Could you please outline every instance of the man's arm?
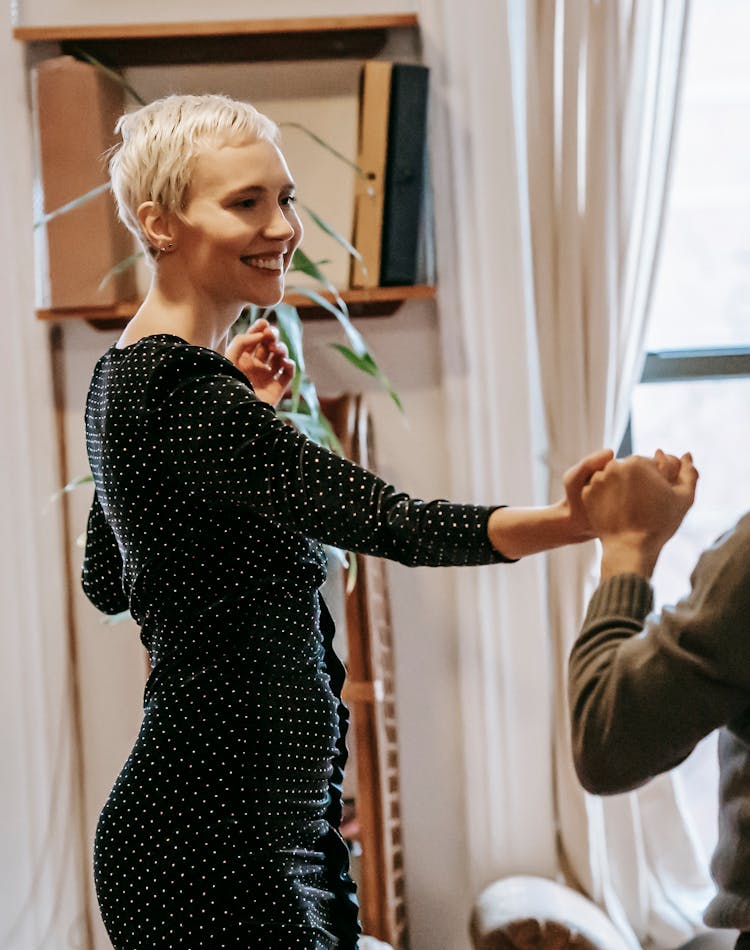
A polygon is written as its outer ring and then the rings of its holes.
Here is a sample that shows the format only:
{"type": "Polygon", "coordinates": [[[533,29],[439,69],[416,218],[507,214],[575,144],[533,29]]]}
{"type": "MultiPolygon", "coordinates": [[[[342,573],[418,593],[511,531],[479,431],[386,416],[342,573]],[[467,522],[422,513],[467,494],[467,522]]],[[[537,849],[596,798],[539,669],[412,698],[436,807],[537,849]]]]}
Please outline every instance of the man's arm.
{"type": "Polygon", "coordinates": [[[741,713],[750,701],[750,516],[703,555],[692,575],[692,593],[675,607],[647,620],[653,602],[649,580],[662,546],[676,530],[693,501],[697,476],[689,454],[677,460],[633,458],[611,463],[584,488],[583,497],[592,525],[602,539],[602,582],[592,597],[584,624],[569,661],[569,692],[574,760],[580,780],[589,791],[603,794],[630,790],[682,761],[701,738],[741,713]]]}

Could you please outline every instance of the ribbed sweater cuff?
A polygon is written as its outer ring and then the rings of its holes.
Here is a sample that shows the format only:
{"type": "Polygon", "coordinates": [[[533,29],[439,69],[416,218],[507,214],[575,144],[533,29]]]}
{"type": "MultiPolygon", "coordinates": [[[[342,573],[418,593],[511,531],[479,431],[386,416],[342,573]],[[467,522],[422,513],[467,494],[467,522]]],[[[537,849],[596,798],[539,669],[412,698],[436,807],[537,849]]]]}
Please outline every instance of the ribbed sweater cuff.
{"type": "Polygon", "coordinates": [[[653,607],[653,591],[647,579],[637,574],[619,574],[600,582],[589,603],[585,625],[603,616],[626,616],[642,622],[653,607]]]}

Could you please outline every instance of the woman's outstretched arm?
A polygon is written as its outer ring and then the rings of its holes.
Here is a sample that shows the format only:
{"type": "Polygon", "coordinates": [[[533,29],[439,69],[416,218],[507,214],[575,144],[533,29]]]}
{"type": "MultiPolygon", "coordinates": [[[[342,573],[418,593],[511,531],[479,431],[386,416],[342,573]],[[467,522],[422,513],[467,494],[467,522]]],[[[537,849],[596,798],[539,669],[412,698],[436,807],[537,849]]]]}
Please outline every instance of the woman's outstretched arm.
{"type": "Polygon", "coordinates": [[[564,497],[553,505],[532,508],[516,507],[497,508],[491,515],[488,524],[488,532],[491,544],[508,558],[515,559],[546,550],[591,539],[595,536],[581,498],[583,491],[595,473],[602,470],[614,456],[611,450],[603,449],[587,456],[566,472],[563,479],[564,497]]]}

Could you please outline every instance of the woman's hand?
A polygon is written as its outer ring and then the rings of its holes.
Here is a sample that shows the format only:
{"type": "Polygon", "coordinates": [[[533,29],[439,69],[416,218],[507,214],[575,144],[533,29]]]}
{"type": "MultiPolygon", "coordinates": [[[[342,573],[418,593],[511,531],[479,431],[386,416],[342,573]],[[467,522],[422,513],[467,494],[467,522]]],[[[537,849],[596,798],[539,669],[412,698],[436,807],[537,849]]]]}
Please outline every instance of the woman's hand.
{"type": "Polygon", "coordinates": [[[582,501],[582,493],[591,478],[611,461],[613,454],[610,449],[603,449],[587,456],[566,472],[563,480],[565,497],[555,504],[537,508],[499,508],[492,512],[488,525],[488,534],[491,544],[508,558],[514,559],[569,544],[585,541],[595,537],[587,511],[582,501]]]}
{"type": "Polygon", "coordinates": [[[602,449],[585,457],[565,472],[563,477],[564,497],[558,504],[563,517],[567,522],[568,537],[565,543],[573,543],[593,539],[596,535],[591,526],[588,512],[582,501],[582,493],[594,475],[604,469],[615,458],[611,449],[602,449]]]}
{"type": "Polygon", "coordinates": [[[286,346],[280,341],[278,330],[264,319],[260,319],[251,325],[246,332],[236,335],[228,345],[225,355],[249,380],[258,398],[275,407],[282,398],[294,376],[296,367],[293,361],[289,359],[286,346]]]}

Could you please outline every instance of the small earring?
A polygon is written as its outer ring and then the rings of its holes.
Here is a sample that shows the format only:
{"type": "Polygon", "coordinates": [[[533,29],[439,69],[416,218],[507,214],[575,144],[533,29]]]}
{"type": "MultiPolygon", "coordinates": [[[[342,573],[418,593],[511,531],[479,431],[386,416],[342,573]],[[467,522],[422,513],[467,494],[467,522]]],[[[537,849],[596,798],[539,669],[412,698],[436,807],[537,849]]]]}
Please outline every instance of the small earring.
{"type": "Polygon", "coordinates": [[[173,250],[174,246],[173,242],[169,242],[161,247],[161,251],[168,252],[173,250]]]}

